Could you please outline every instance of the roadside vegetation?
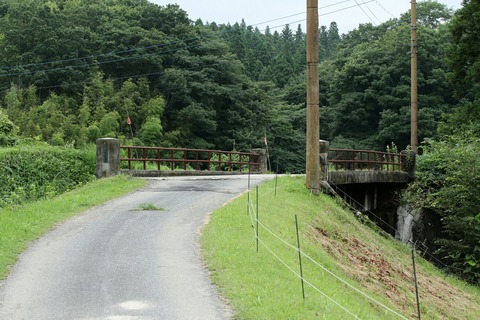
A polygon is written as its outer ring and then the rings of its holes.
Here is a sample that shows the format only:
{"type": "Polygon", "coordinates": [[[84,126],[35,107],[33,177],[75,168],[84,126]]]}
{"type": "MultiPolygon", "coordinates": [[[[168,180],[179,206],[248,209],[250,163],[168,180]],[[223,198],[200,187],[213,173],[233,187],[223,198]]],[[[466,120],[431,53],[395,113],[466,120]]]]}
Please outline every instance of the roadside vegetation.
{"type": "Polygon", "coordinates": [[[13,147],[0,148],[0,175],[2,179],[0,186],[0,208],[19,205],[41,199],[50,198],[70,190],[95,179],[96,153],[94,145],[80,150],[69,147],[54,147],[40,142],[21,143],[13,147]]]}
{"type": "MultiPolygon", "coordinates": [[[[325,195],[314,197],[304,188],[304,178],[287,177],[279,179],[276,193],[274,189],[274,180],[259,187],[258,215],[259,227],[259,245],[257,253],[255,236],[257,208],[255,190],[251,190],[250,197],[246,194],[213,213],[201,236],[203,254],[214,281],[234,309],[238,319],[356,319],[411,319],[417,317],[414,281],[410,248],[399,243],[379,229],[370,227],[354,217],[353,213],[343,208],[341,202],[325,195]],[[304,279],[312,285],[305,283],[305,301],[302,296],[301,280],[295,273],[300,274],[295,222],[295,214],[298,220],[304,279]],[[251,204],[247,212],[248,197],[251,204]],[[332,276],[330,272],[334,273],[340,280],[332,276]]],[[[480,315],[480,289],[443,273],[417,255],[417,271],[422,319],[478,319],[480,315]]]]}
{"type": "Polygon", "coordinates": [[[89,182],[76,189],[50,199],[43,199],[20,206],[16,206],[0,209],[0,279],[4,278],[17,259],[18,255],[24,251],[30,242],[37,239],[50,230],[57,224],[75,215],[120,196],[146,185],[147,180],[137,179],[122,175],[113,177],[89,182]]]}

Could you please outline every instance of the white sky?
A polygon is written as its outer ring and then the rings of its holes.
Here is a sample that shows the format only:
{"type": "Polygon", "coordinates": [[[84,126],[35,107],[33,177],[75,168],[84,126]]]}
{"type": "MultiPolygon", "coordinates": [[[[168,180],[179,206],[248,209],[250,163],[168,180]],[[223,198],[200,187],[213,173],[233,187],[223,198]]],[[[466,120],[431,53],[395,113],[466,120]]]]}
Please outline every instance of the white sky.
{"type": "MultiPolygon", "coordinates": [[[[305,20],[306,0],[148,0],[163,6],[169,3],[175,3],[188,13],[190,19],[194,21],[201,17],[203,22],[230,23],[240,22],[243,17],[248,25],[253,25],[262,30],[268,25],[272,29],[280,31],[287,22],[292,29],[296,29],[298,24],[302,24],[303,31],[305,31],[305,22],[300,20],[305,20]],[[289,16],[288,18],[278,19],[289,16]]],[[[372,23],[379,24],[410,10],[410,0],[319,0],[320,25],[328,25],[333,21],[337,22],[340,32],[345,33],[355,28],[361,23],[372,23]],[[357,4],[361,4],[361,9],[357,4]],[[353,8],[341,10],[349,7],[353,8]]],[[[438,0],[438,2],[445,4],[450,8],[457,9],[461,7],[462,0],[438,0]]]]}

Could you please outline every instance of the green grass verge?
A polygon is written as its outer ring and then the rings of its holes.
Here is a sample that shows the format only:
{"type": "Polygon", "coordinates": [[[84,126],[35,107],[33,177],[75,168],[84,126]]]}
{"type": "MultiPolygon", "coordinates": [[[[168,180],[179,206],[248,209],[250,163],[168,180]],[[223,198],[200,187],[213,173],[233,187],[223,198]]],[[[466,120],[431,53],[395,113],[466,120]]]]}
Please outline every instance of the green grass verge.
{"type": "Polygon", "coordinates": [[[40,237],[48,231],[52,229],[56,224],[65,220],[88,209],[135,190],[147,184],[148,180],[137,179],[122,175],[120,175],[110,178],[102,179],[90,182],[79,188],[51,199],[42,200],[27,204],[20,207],[8,208],[0,210],[0,279],[4,279],[20,253],[24,251],[30,242],[40,237]]]}
{"type": "MultiPolygon", "coordinates": [[[[263,227],[259,226],[259,253],[256,248],[254,221],[247,213],[247,195],[243,195],[212,214],[210,223],[204,228],[201,238],[203,256],[211,272],[212,279],[234,308],[237,319],[356,319],[402,319],[378,304],[371,301],[338,280],[303,255],[303,275],[315,288],[305,284],[306,300],[302,298],[301,281],[283,263],[299,274],[298,251],[284,244],[263,227]],[[335,303],[326,298],[323,293],[333,299],[335,303]],[[339,307],[335,302],[345,308],[348,312],[339,307]],[[278,255],[278,260],[269,250],[278,255]]],[[[325,195],[313,196],[305,189],[304,178],[289,177],[279,179],[276,197],[272,180],[259,188],[259,221],[277,236],[295,247],[297,242],[294,215],[298,216],[301,247],[303,252],[353,286],[408,319],[416,318],[416,304],[410,250],[382,232],[372,230],[354,218],[353,214],[343,209],[340,202],[325,195]]],[[[424,260],[419,258],[417,267],[420,289],[422,319],[480,319],[480,289],[444,275],[424,260]]],[[[256,208],[250,207],[250,213],[256,213],[256,208]]],[[[250,199],[256,197],[253,190],[250,199]]]]}

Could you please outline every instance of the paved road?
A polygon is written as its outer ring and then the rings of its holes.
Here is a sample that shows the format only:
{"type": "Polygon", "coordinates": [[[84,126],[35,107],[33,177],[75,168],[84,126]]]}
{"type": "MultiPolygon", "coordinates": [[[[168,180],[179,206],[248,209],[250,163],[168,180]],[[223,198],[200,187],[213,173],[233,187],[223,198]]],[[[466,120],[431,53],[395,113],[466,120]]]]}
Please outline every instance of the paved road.
{"type": "MultiPolygon", "coordinates": [[[[148,187],[89,211],[61,225],[31,246],[20,258],[9,277],[0,284],[0,319],[53,320],[88,319],[122,320],[131,319],[229,319],[233,315],[211,284],[200,259],[198,243],[198,229],[202,226],[207,214],[247,189],[247,176],[231,176],[226,177],[183,177],[154,179],[148,187]],[[167,211],[131,211],[143,203],[153,203],[167,211]]],[[[250,177],[252,187],[272,177],[255,175],[250,177]]]]}

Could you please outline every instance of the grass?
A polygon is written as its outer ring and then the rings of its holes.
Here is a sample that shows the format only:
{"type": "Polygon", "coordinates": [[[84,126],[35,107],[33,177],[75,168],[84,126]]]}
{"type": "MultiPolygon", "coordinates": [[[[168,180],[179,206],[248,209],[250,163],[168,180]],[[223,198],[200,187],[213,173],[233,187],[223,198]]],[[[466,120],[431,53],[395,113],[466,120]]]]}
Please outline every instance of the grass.
{"type": "MultiPolygon", "coordinates": [[[[212,214],[210,223],[204,228],[201,238],[203,256],[211,272],[212,278],[235,311],[237,319],[356,319],[403,319],[387,309],[365,297],[330,275],[316,264],[302,256],[304,278],[315,287],[305,284],[305,297],[303,301],[301,282],[293,272],[300,273],[298,251],[284,244],[278,237],[296,248],[295,214],[298,216],[301,248],[304,253],[354,287],[406,318],[416,318],[416,304],[410,250],[382,232],[374,231],[358,221],[335,200],[325,195],[313,196],[304,188],[304,178],[287,177],[279,179],[276,197],[274,191],[274,182],[268,182],[260,187],[258,209],[259,221],[272,232],[275,237],[260,224],[259,231],[259,250],[257,254],[255,236],[255,220],[256,208],[251,206],[247,215],[247,195],[242,196],[212,214]],[[323,296],[329,296],[335,303],[323,296]],[[343,310],[336,303],[348,310],[343,310]]],[[[422,319],[480,319],[480,288],[471,286],[443,274],[427,262],[418,257],[417,262],[422,319]]],[[[255,200],[255,191],[249,197],[255,200]]]]}
{"type": "Polygon", "coordinates": [[[50,230],[58,223],[67,219],[88,209],[125,194],[137,189],[147,184],[147,180],[135,179],[127,176],[119,175],[114,177],[90,182],[79,188],[51,199],[42,200],[32,203],[17,207],[0,210],[0,279],[5,278],[11,267],[15,262],[19,254],[25,250],[30,242],[37,239],[50,230]]]}
{"type": "Polygon", "coordinates": [[[161,207],[157,207],[155,204],[151,203],[144,203],[142,204],[141,204],[137,207],[131,210],[132,211],[165,211],[166,209],[161,207]]]}

